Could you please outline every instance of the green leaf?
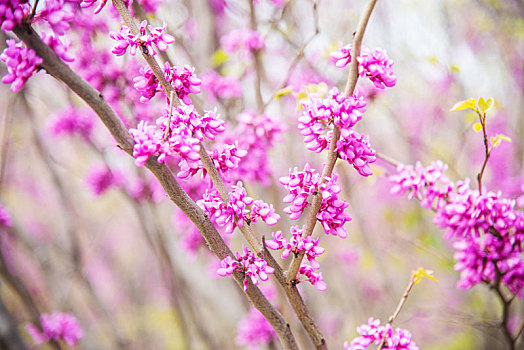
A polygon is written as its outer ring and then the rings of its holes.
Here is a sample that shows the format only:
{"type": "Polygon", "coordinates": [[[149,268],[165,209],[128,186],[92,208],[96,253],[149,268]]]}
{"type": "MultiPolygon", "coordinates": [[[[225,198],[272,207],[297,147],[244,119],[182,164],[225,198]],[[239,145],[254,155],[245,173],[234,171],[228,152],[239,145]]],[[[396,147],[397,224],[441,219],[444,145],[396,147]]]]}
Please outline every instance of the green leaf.
{"type": "Polygon", "coordinates": [[[482,126],[481,123],[477,122],[474,124],[473,125],[473,130],[476,132],[478,132],[482,130],[482,126]]]}
{"type": "Polygon", "coordinates": [[[474,99],[470,99],[462,101],[461,101],[455,104],[450,110],[451,111],[458,111],[467,109],[471,109],[475,111],[477,110],[476,106],[476,102],[478,102],[474,99]]]}

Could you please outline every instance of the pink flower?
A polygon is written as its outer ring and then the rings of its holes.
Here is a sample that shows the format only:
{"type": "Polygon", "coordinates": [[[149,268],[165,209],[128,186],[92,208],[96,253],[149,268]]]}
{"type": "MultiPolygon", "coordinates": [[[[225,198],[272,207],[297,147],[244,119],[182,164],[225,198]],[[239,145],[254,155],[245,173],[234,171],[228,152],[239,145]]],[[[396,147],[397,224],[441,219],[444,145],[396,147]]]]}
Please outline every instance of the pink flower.
{"type": "Polygon", "coordinates": [[[346,137],[342,137],[337,143],[337,151],[341,159],[346,160],[356,169],[361,176],[369,176],[373,174],[373,172],[369,164],[376,161],[376,153],[374,149],[372,149],[369,143],[369,137],[358,133],[356,131],[350,130],[346,137]]]}
{"type": "Polygon", "coordinates": [[[106,166],[102,166],[100,167],[92,167],[89,172],[86,178],[86,181],[89,186],[91,190],[96,196],[100,196],[105,192],[112,187],[118,187],[123,185],[124,180],[123,175],[119,172],[115,172],[110,169],[106,166]]]}
{"type": "Polygon", "coordinates": [[[68,52],[69,46],[64,45],[60,40],[60,39],[52,35],[46,36],[46,34],[42,32],[42,36],[41,39],[55,52],[57,56],[65,62],[72,62],[74,61],[74,57],[68,52]]]}
{"type": "Polygon", "coordinates": [[[40,317],[40,321],[42,329],[42,333],[36,326],[30,324],[25,327],[29,333],[33,338],[36,344],[46,343],[52,340],[57,342],[63,340],[68,346],[75,346],[84,335],[83,331],[80,327],[77,320],[73,315],[69,313],[56,312],[52,314],[42,314],[40,317]]]}
{"type": "Polygon", "coordinates": [[[143,46],[151,56],[157,55],[153,45],[154,43],[160,51],[166,51],[169,45],[175,41],[174,37],[166,33],[166,24],[164,23],[162,27],[153,27],[147,24],[146,20],[142,21],[137,35],[133,35],[128,27],[123,24],[121,28],[118,32],[110,32],[110,37],[117,42],[112,51],[115,55],[120,56],[125,54],[130,47],[130,54],[135,55],[138,47],[143,46]],[[147,32],[148,29],[149,35],[147,32]]]}
{"type": "Polygon", "coordinates": [[[12,84],[10,89],[14,92],[21,90],[27,80],[37,71],[37,67],[43,62],[42,58],[38,57],[32,49],[25,48],[21,42],[17,44],[14,39],[9,39],[6,41],[7,47],[0,56],[0,60],[6,63],[7,67],[7,74],[2,78],[2,82],[6,84],[12,84]]]}
{"type": "Polygon", "coordinates": [[[308,200],[309,196],[315,194],[317,190],[321,192],[322,198],[322,203],[317,218],[321,223],[327,234],[337,235],[342,238],[347,237],[347,233],[343,227],[346,222],[351,220],[350,216],[343,211],[350,205],[342,200],[338,199],[338,195],[341,191],[340,187],[335,183],[338,177],[335,173],[330,177],[326,178],[326,182],[320,184],[320,175],[306,163],[304,170],[299,172],[296,167],[292,173],[290,168],[290,175],[279,179],[280,183],[288,190],[289,194],[283,199],[284,203],[290,203],[288,207],[284,208],[284,212],[289,215],[292,220],[298,219],[306,207],[310,206],[308,200]]]}
{"type": "Polygon", "coordinates": [[[5,32],[10,31],[15,27],[21,23],[23,18],[29,15],[31,7],[28,0],[0,0],[0,29],[5,32]]]}
{"type": "Polygon", "coordinates": [[[0,204],[0,228],[2,228],[11,227],[12,223],[11,217],[8,211],[5,207],[0,204]]]}
{"type": "Polygon", "coordinates": [[[68,107],[56,113],[50,118],[49,127],[52,133],[56,136],[63,134],[68,135],[79,135],[85,140],[89,140],[92,134],[94,118],[91,110],[72,107],[68,107]]]}
{"type": "Polygon", "coordinates": [[[380,326],[380,320],[374,320],[373,318],[369,318],[368,323],[357,327],[357,332],[361,335],[350,342],[352,343],[345,342],[344,346],[345,350],[364,350],[374,344],[373,349],[384,341],[384,347],[381,349],[394,350],[418,350],[418,346],[413,342],[411,333],[406,330],[398,328],[394,331],[388,323],[386,326],[380,326]]]}
{"type": "Polygon", "coordinates": [[[37,22],[43,20],[47,22],[53,31],[57,36],[65,35],[70,28],[70,22],[74,20],[74,15],[71,11],[64,8],[66,1],[64,0],[45,0],[42,10],[38,12],[34,19],[37,22]]]}
{"type": "Polygon", "coordinates": [[[274,208],[272,204],[268,204],[260,200],[258,200],[253,203],[250,219],[253,222],[257,222],[260,217],[266,224],[271,225],[275,225],[280,219],[280,215],[276,214],[274,208]]]}
{"type": "Polygon", "coordinates": [[[310,95],[307,101],[303,102],[303,108],[298,120],[299,122],[298,127],[301,133],[304,137],[304,141],[307,145],[307,149],[319,153],[328,148],[331,137],[331,125],[336,125],[340,130],[342,138],[346,139],[351,137],[352,127],[361,119],[366,107],[366,103],[362,96],[355,95],[350,97],[345,97],[339,93],[338,88],[333,88],[329,93],[328,98],[323,99],[314,94],[310,95]]]}
{"type": "MultiPolygon", "coordinates": [[[[386,87],[393,87],[396,83],[396,78],[393,72],[392,67],[394,63],[387,55],[386,51],[382,49],[376,49],[372,50],[362,45],[360,55],[357,59],[359,63],[359,73],[361,77],[368,77],[378,89],[383,89],[386,87]]],[[[337,67],[342,68],[348,65],[351,61],[351,44],[344,46],[339,42],[339,50],[330,54],[337,67]]]]}
{"type": "Polygon", "coordinates": [[[233,271],[237,270],[245,274],[244,283],[244,291],[247,291],[248,276],[250,278],[253,284],[257,285],[260,283],[259,280],[266,281],[269,279],[268,274],[272,274],[274,271],[273,267],[268,266],[266,260],[256,257],[254,253],[250,251],[243,245],[243,254],[236,252],[237,261],[235,261],[229,256],[221,261],[221,267],[217,271],[218,274],[222,276],[231,275],[233,271]]]}
{"type": "Polygon", "coordinates": [[[235,340],[236,344],[240,346],[246,346],[251,350],[259,349],[262,346],[268,344],[273,340],[277,340],[277,334],[272,326],[258,310],[251,307],[249,313],[238,324],[238,334],[235,340]]]}
{"type": "Polygon", "coordinates": [[[231,31],[221,38],[221,44],[226,52],[231,53],[238,51],[245,50],[248,52],[264,49],[265,45],[264,41],[261,35],[258,31],[247,29],[237,29],[231,31]]]}
{"type": "Polygon", "coordinates": [[[211,70],[202,75],[202,88],[214,101],[218,98],[223,99],[239,98],[242,94],[242,89],[240,84],[238,80],[230,77],[226,77],[222,76],[216,72],[211,70]]]}

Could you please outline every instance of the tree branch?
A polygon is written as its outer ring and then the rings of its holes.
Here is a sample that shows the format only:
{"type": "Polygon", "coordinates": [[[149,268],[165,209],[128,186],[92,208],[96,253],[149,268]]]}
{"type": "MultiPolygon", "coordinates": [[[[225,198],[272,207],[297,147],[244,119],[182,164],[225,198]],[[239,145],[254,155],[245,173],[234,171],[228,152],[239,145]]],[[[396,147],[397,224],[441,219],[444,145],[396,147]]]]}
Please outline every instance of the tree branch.
{"type": "MultiPolygon", "coordinates": [[[[121,148],[131,156],[134,141],[122,122],[111,108],[103,96],[61,61],[56,55],[40,38],[30,25],[23,24],[12,29],[15,33],[27,46],[35,51],[37,55],[43,59],[42,67],[50,74],[63,82],[90,106],[94,110],[111,133],[121,148]]],[[[208,246],[219,259],[223,259],[227,256],[235,257],[233,255],[207,216],[185,192],[178,183],[169,169],[164,165],[157,162],[155,156],[146,162],[146,167],[155,175],[172,201],[182,210],[201,232],[208,246]]],[[[246,294],[251,303],[260,311],[273,327],[277,333],[284,348],[289,349],[297,349],[296,342],[288,324],[257,287],[248,280],[248,288],[246,294]]],[[[237,272],[232,275],[239,286],[243,287],[244,274],[237,272]]],[[[121,0],[113,3],[122,4],[121,0]]]]}
{"type": "MultiPolygon", "coordinates": [[[[360,54],[361,45],[365,30],[372,12],[376,4],[377,0],[369,0],[360,20],[356,30],[354,36],[351,54],[352,59],[350,64],[350,68],[346,85],[343,95],[348,96],[353,94],[359,76],[358,71],[359,64],[357,58],[360,54]]],[[[340,137],[340,129],[335,125],[332,136],[325,165],[322,174],[321,183],[326,182],[326,177],[330,177],[333,171],[338,156],[336,150],[336,144],[340,137]]],[[[303,237],[307,237],[313,233],[317,220],[316,216],[320,209],[322,202],[322,196],[319,190],[313,198],[306,221],[303,237]]],[[[286,274],[288,283],[295,280],[304,256],[302,253],[293,257],[291,264],[286,274]]]]}

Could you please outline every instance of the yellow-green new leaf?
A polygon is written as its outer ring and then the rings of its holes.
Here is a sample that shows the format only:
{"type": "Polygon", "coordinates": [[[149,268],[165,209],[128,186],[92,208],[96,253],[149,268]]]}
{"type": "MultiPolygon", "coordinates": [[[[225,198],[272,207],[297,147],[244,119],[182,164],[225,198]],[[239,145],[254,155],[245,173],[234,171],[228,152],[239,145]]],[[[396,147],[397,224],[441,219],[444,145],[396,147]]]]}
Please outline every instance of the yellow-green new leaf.
{"type": "Polygon", "coordinates": [[[476,106],[476,102],[478,102],[474,99],[470,99],[462,101],[456,103],[450,110],[451,111],[458,111],[468,109],[477,110],[476,106]]]}
{"type": "Polygon", "coordinates": [[[276,95],[275,93],[275,98],[278,99],[279,99],[284,96],[289,94],[293,93],[291,86],[287,86],[289,87],[286,87],[277,91],[276,95]]]}
{"type": "Polygon", "coordinates": [[[477,122],[474,124],[473,125],[473,130],[476,132],[478,132],[482,130],[482,126],[481,123],[477,122]]]}
{"type": "Polygon", "coordinates": [[[512,142],[511,138],[503,134],[499,134],[494,137],[492,137],[491,136],[490,141],[492,148],[494,148],[498,147],[501,143],[503,141],[509,142],[510,143],[512,142]]]}
{"type": "Polygon", "coordinates": [[[412,276],[414,284],[418,284],[422,279],[424,277],[436,281],[438,280],[433,276],[433,271],[424,269],[425,268],[418,268],[417,270],[413,271],[412,272],[412,276]]]}
{"type": "Polygon", "coordinates": [[[215,67],[217,67],[221,65],[227,61],[229,57],[225,51],[221,49],[220,49],[216,51],[215,51],[211,57],[211,64],[215,67]]]}
{"type": "Polygon", "coordinates": [[[479,109],[483,112],[487,112],[493,105],[494,103],[494,99],[492,98],[488,98],[487,100],[483,100],[485,99],[481,97],[478,100],[478,105],[479,109]]]}

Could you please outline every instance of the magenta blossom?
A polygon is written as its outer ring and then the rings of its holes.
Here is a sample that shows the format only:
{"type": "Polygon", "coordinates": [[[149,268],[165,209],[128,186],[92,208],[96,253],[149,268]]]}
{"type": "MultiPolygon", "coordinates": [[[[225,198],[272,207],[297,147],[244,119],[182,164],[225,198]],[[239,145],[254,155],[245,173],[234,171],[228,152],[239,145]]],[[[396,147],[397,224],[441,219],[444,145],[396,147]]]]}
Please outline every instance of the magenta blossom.
{"type": "Polygon", "coordinates": [[[25,327],[29,333],[33,338],[36,344],[46,343],[52,340],[57,342],[61,340],[70,346],[75,346],[84,335],[84,333],[75,317],[69,313],[56,312],[52,314],[41,314],[40,319],[42,330],[41,332],[36,326],[30,324],[25,327]]]}
{"type": "Polygon", "coordinates": [[[23,46],[22,42],[18,43],[13,39],[9,39],[6,41],[7,47],[0,56],[0,60],[7,64],[7,74],[2,78],[2,82],[6,84],[12,84],[10,89],[14,92],[20,91],[25,84],[26,81],[37,71],[37,67],[43,62],[42,58],[38,57],[34,51],[23,46]]]}
{"type": "Polygon", "coordinates": [[[383,343],[382,349],[391,350],[418,350],[418,346],[413,342],[411,333],[406,330],[398,328],[394,331],[388,323],[385,327],[380,325],[380,320],[376,320],[369,318],[368,323],[357,327],[357,331],[360,335],[360,336],[352,340],[350,344],[347,341],[344,345],[345,350],[363,350],[370,347],[374,349],[383,343]]]}

